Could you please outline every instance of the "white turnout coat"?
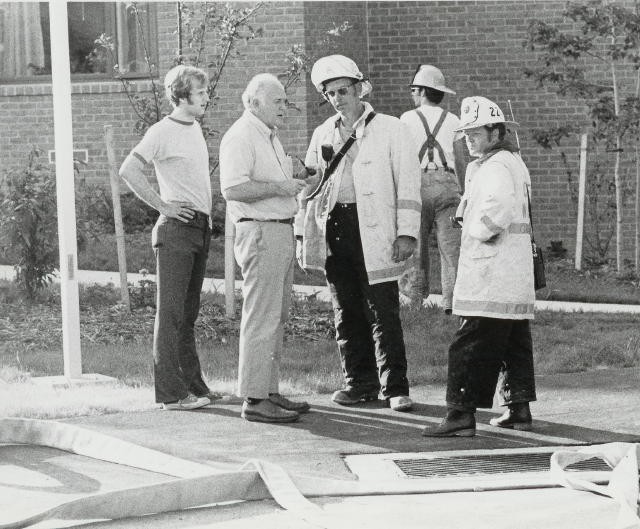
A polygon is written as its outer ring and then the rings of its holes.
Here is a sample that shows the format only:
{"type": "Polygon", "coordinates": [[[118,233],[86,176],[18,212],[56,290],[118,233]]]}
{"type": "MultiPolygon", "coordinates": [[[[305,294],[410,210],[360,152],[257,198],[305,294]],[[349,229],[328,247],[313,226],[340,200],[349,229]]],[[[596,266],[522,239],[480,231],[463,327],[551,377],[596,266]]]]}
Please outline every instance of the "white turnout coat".
{"type": "MultiPolygon", "coordinates": [[[[396,118],[383,114],[376,114],[368,125],[364,126],[365,117],[373,110],[370,104],[365,103],[365,112],[356,125],[356,143],[359,149],[352,166],[360,233],[369,283],[373,284],[398,279],[406,268],[406,262],[395,263],[392,259],[393,243],[398,236],[404,235],[417,238],[419,233],[421,204],[420,191],[420,169],[417,153],[408,128],[396,118]]],[[[327,216],[335,205],[345,162],[345,157],[317,197],[307,203],[303,199],[303,205],[296,221],[296,235],[303,235],[303,267],[323,270],[327,256],[326,231],[327,216]]],[[[305,161],[306,166],[323,169],[326,165],[321,156],[321,145],[332,144],[339,113],[328,119],[314,131],[305,161]]]]}
{"type": "Polygon", "coordinates": [[[499,150],[471,162],[467,168],[465,191],[456,215],[463,218],[460,258],[453,300],[453,313],[462,316],[474,316],[504,319],[533,319],[535,293],[527,195],[530,179],[529,173],[520,156],[507,150],[499,150]]]}

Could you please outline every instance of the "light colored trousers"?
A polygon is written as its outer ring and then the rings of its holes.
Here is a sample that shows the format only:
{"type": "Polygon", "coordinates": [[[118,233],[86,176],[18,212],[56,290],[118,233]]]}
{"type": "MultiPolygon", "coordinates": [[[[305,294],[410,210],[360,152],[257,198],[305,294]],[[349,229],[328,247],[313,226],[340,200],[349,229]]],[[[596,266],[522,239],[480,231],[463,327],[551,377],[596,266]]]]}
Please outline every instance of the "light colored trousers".
{"type": "Polygon", "coordinates": [[[423,298],[429,294],[430,290],[429,236],[434,227],[440,256],[441,270],[442,305],[445,310],[452,308],[453,291],[456,278],[460,246],[461,230],[452,226],[450,216],[454,217],[460,198],[455,174],[439,170],[423,170],[421,188],[422,209],[420,235],[414,255],[418,257],[416,265],[407,271],[401,280],[402,291],[415,302],[421,303],[423,298]]]}
{"type": "Polygon", "coordinates": [[[295,252],[293,229],[291,225],[282,223],[246,221],[236,224],[236,234],[234,248],[235,258],[241,268],[244,282],[242,287],[243,303],[240,331],[238,382],[238,397],[268,398],[269,393],[278,393],[280,356],[283,348],[284,324],[288,316],[291,298],[295,252]]]}

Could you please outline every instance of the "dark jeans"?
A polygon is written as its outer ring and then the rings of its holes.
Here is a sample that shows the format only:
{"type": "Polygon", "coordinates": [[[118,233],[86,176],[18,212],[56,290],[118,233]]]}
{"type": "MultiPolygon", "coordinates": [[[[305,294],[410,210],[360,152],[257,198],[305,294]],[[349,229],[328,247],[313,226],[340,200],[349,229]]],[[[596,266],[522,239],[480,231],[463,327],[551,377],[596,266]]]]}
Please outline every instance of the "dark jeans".
{"type": "Polygon", "coordinates": [[[449,349],[447,390],[446,399],[448,405],[461,410],[474,411],[476,407],[491,408],[497,384],[500,404],[505,405],[528,402],[536,400],[531,333],[529,320],[514,320],[478,317],[461,317],[461,325],[449,349]]]}
{"type": "Polygon", "coordinates": [[[188,225],[178,220],[160,216],[153,230],[152,243],[156,257],[157,289],[157,306],[153,342],[155,390],[156,402],[169,402],[185,398],[190,392],[199,397],[210,392],[203,379],[195,342],[194,325],[199,313],[201,289],[204,277],[211,235],[206,216],[202,215],[188,225]]]}
{"type": "Polygon", "coordinates": [[[355,204],[346,206],[338,204],[329,215],[327,225],[327,242],[330,254],[326,261],[326,277],[331,293],[335,319],[336,337],[344,375],[347,387],[374,391],[380,389],[385,398],[409,394],[405,348],[399,312],[399,295],[397,281],[391,281],[370,285],[367,278],[355,204]]]}

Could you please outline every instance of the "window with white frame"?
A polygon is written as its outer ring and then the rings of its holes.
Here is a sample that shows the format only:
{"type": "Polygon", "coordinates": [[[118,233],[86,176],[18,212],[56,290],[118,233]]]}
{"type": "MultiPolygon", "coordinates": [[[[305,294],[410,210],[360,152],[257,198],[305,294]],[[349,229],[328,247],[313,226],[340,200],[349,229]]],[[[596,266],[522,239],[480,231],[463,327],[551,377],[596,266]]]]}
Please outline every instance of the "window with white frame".
{"type": "MultiPolygon", "coordinates": [[[[71,72],[75,79],[111,76],[116,65],[120,73],[129,77],[148,75],[147,55],[151,64],[157,65],[156,6],[150,2],[68,2],[69,56],[71,72]],[[103,36],[102,41],[111,44],[107,47],[97,45],[95,41],[103,36]]],[[[33,81],[44,80],[51,74],[51,70],[48,2],[0,2],[0,80],[33,81]]]]}

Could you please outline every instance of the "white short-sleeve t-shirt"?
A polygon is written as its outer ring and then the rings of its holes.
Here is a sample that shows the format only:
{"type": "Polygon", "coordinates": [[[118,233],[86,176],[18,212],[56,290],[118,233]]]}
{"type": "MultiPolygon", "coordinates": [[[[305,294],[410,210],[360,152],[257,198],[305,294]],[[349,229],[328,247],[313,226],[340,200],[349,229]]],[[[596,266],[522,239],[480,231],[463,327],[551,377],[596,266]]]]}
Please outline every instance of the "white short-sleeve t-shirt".
{"type": "Polygon", "coordinates": [[[197,211],[210,215],[212,200],[211,182],[209,176],[209,159],[207,145],[198,122],[183,122],[168,116],[150,127],[141,141],[131,153],[144,163],[153,162],[162,200],[166,202],[191,202],[197,211]]]}

